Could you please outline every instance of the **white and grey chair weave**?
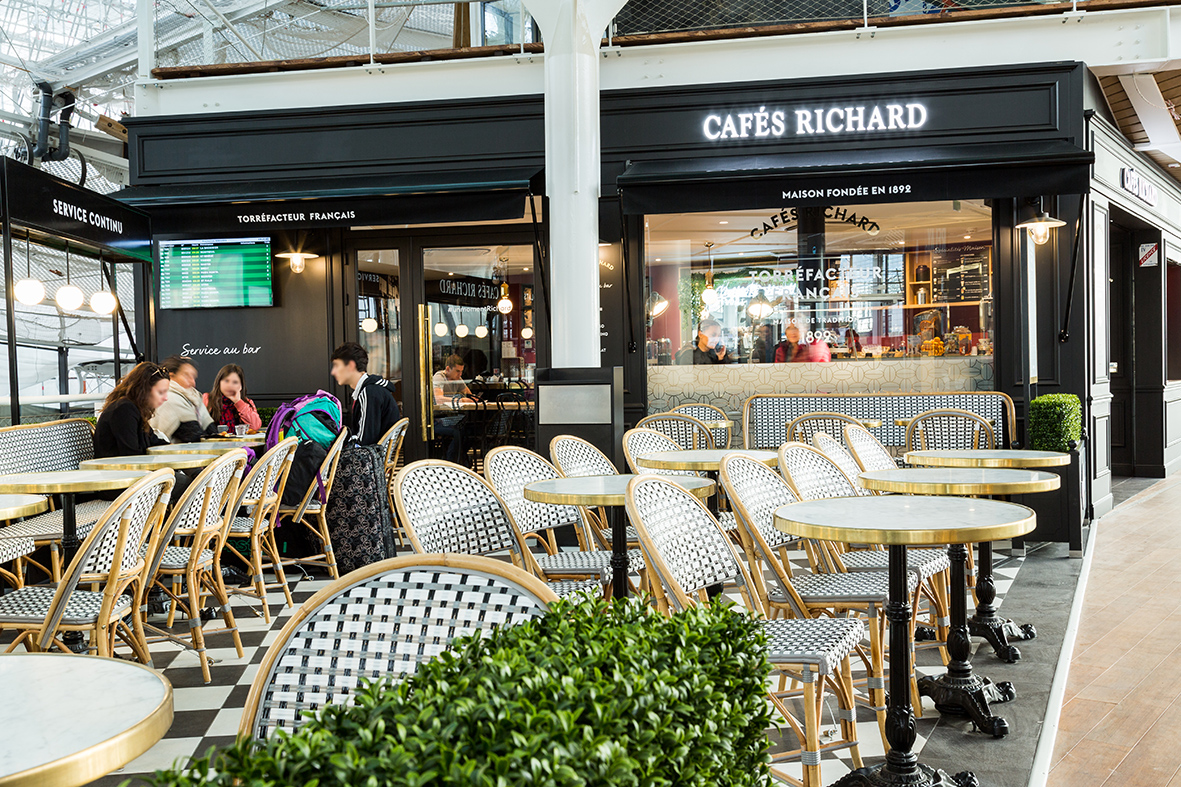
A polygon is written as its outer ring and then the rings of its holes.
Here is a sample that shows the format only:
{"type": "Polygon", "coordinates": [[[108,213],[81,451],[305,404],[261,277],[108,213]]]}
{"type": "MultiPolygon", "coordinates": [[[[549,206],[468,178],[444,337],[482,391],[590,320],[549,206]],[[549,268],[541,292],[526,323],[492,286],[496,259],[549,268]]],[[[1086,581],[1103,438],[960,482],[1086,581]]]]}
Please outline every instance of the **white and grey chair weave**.
{"type": "MultiPolygon", "coordinates": [[[[730,420],[729,416],[722,410],[712,405],[701,403],[691,403],[675,407],[670,411],[675,414],[686,414],[707,424],[721,422],[730,420]]],[[[709,428],[717,449],[728,449],[731,445],[731,436],[732,430],[730,425],[709,428]]]]}
{"type": "Polygon", "coordinates": [[[560,435],[553,438],[550,443],[550,453],[553,464],[557,466],[565,477],[572,477],[610,475],[618,475],[618,470],[605,454],[592,444],[581,438],[570,435],[560,435]]]}
{"type": "Polygon", "coordinates": [[[897,469],[898,464],[887,448],[870,432],[859,425],[849,425],[844,428],[844,440],[847,448],[862,472],[897,469]]]}
{"type": "Polygon", "coordinates": [[[315,711],[329,704],[350,704],[365,679],[404,679],[448,648],[455,639],[542,617],[557,596],[539,580],[499,560],[449,555],[411,555],[375,563],[339,579],[300,607],[265,655],[244,710],[240,733],[262,741],[279,729],[296,730],[303,722],[303,711],[315,711]]]}
{"type": "Polygon", "coordinates": [[[860,421],[850,416],[832,412],[815,412],[796,418],[789,423],[786,431],[787,441],[802,442],[806,443],[811,442],[814,435],[818,433],[824,433],[840,440],[844,427],[851,424],[860,425],[860,421]]]}
{"type": "Polygon", "coordinates": [[[682,450],[706,450],[715,448],[713,437],[709,429],[704,424],[688,414],[671,412],[650,415],[637,422],[636,427],[650,429],[660,432],[674,440],[682,450]]]}
{"type": "Polygon", "coordinates": [[[651,474],[671,476],[704,476],[705,474],[697,471],[648,468],[638,465],[636,458],[648,454],[684,450],[677,442],[667,435],[651,429],[637,428],[626,431],[623,438],[625,456],[631,472],[635,474],[651,474]]]}
{"type": "Polygon", "coordinates": [[[944,409],[929,411],[916,416],[907,427],[905,443],[907,450],[992,450],[995,446],[994,431],[988,420],[974,413],[962,410],[944,409]]]}
{"type": "Polygon", "coordinates": [[[857,490],[853,483],[839,467],[821,452],[807,445],[797,442],[789,442],[779,448],[779,469],[795,495],[801,500],[806,501],[829,498],[858,496],[857,490]]]}
{"type": "Polygon", "coordinates": [[[858,495],[865,496],[871,496],[875,493],[861,484],[859,478],[861,471],[855,459],[850,455],[841,442],[824,431],[817,431],[812,434],[812,445],[832,461],[851,480],[858,495]]]}

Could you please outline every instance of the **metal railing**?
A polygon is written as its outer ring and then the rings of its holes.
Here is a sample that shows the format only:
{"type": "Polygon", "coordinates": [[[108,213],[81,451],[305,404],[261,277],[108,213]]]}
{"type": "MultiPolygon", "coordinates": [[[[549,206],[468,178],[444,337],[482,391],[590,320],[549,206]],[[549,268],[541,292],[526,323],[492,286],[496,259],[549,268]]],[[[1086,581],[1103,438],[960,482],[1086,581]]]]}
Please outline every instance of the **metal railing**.
{"type": "MultiPolygon", "coordinates": [[[[323,0],[315,4],[290,0],[161,0],[143,7],[155,9],[149,28],[154,32],[155,75],[164,78],[250,70],[249,65],[267,63],[271,68],[296,69],[422,59],[465,57],[540,50],[540,32],[521,0],[446,2],[442,0],[323,0]]],[[[606,44],[624,46],[679,41],[877,27],[1014,16],[1074,13],[1087,9],[1085,0],[780,0],[630,0],[603,34],[606,44]]],[[[1104,0],[1104,10],[1121,6],[1121,0],[1104,0]]],[[[1125,0],[1128,6],[1144,5],[1142,0],[1125,0]]]]}

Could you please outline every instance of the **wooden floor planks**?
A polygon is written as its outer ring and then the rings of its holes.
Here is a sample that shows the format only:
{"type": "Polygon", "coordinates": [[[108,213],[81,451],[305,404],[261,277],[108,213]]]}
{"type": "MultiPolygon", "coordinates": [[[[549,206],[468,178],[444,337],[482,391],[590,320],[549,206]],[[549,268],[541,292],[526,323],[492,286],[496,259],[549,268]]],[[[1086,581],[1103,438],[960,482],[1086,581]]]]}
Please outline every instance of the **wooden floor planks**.
{"type": "Polygon", "coordinates": [[[1147,787],[1181,787],[1181,636],[1181,540],[1176,523],[1181,510],[1181,479],[1164,481],[1118,507],[1095,525],[1096,542],[1055,745],[1054,762],[1046,787],[1073,787],[1078,784],[1147,787]]]}

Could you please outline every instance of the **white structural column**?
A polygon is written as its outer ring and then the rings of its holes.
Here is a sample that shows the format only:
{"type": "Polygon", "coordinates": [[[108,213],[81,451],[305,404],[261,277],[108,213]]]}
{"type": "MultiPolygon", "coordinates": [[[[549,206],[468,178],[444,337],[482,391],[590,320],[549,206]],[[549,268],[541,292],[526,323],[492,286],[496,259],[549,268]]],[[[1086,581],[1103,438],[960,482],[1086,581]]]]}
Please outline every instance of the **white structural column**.
{"type": "Polygon", "coordinates": [[[151,72],[155,66],[155,47],[156,49],[154,6],[152,0],[137,0],[137,76],[140,81],[151,79],[151,72]]]}
{"type": "Polygon", "coordinates": [[[549,261],[553,360],[555,368],[600,367],[600,317],[598,248],[600,175],[599,46],[604,30],[627,0],[526,0],[526,5],[541,28],[544,39],[546,188],[549,201],[550,257],[549,261]]]}

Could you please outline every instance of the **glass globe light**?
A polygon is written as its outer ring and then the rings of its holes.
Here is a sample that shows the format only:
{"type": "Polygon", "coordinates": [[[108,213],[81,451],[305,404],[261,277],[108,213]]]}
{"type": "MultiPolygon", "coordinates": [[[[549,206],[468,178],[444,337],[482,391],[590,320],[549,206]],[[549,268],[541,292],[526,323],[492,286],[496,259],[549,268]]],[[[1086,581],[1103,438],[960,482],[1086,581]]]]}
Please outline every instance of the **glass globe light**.
{"type": "Polygon", "coordinates": [[[474,331],[475,336],[482,339],[487,337],[489,332],[486,325],[478,325],[474,331]]]}
{"type": "Polygon", "coordinates": [[[455,331],[455,335],[460,338],[463,338],[469,335],[469,330],[468,326],[464,324],[456,325],[455,331]]]}
{"type": "Polygon", "coordinates": [[[42,282],[36,279],[30,278],[19,280],[14,286],[14,294],[17,300],[23,304],[28,305],[36,305],[42,302],[45,297],[45,288],[42,282]]]}
{"type": "Polygon", "coordinates": [[[534,332],[532,328],[526,327],[520,331],[520,335],[522,339],[528,340],[533,338],[534,332]]]}
{"type": "Polygon", "coordinates": [[[372,333],[378,329],[378,322],[373,317],[366,317],[360,321],[360,327],[363,332],[372,333]]]}
{"type": "Polygon", "coordinates": [[[82,304],[84,300],[84,294],[78,287],[71,285],[66,285],[58,289],[55,296],[56,303],[62,310],[69,311],[78,309],[82,304]]]}
{"type": "Polygon", "coordinates": [[[118,304],[116,296],[108,291],[103,290],[99,290],[92,295],[89,302],[92,310],[97,314],[108,315],[114,312],[118,304]]]}
{"type": "Polygon", "coordinates": [[[448,333],[448,329],[445,323],[441,322],[437,322],[434,327],[434,331],[435,335],[439,337],[445,337],[448,333]]]}

